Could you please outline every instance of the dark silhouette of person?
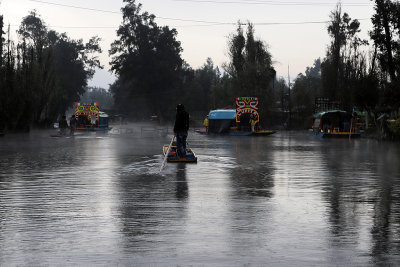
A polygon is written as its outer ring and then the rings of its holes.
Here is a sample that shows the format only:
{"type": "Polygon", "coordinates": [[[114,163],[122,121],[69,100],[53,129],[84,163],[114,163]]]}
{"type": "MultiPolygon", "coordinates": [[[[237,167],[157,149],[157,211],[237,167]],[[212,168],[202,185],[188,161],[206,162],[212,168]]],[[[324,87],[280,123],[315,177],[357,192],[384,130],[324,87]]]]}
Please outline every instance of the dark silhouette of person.
{"type": "Polygon", "coordinates": [[[60,135],[61,134],[65,134],[66,132],[67,127],[68,129],[68,124],[66,118],[66,117],[67,116],[63,115],[59,122],[60,135]]]}
{"type": "Polygon", "coordinates": [[[77,120],[75,116],[76,115],[72,115],[70,119],[70,134],[74,134],[75,130],[77,126],[77,120]]]}
{"type": "Polygon", "coordinates": [[[189,123],[189,114],[186,112],[183,104],[178,104],[176,108],[177,114],[176,112],[176,117],[174,127],[174,133],[176,137],[177,147],[177,152],[179,157],[182,158],[186,157],[186,140],[188,135],[189,123]]]}

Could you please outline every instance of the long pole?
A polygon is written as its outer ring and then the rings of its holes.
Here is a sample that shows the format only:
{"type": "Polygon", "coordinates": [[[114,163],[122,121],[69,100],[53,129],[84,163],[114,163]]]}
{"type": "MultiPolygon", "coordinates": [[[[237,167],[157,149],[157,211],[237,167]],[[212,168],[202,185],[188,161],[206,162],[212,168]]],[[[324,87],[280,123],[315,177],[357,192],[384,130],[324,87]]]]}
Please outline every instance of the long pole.
{"type": "Polygon", "coordinates": [[[160,168],[160,172],[162,171],[165,165],[166,160],[170,151],[171,147],[175,137],[175,134],[174,134],[171,141],[169,145],[166,153],[165,154],[164,159],[160,168]]]}
{"type": "Polygon", "coordinates": [[[351,137],[353,126],[353,120],[354,108],[353,108],[351,116],[351,121],[350,128],[349,139],[350,141],[351,137]]]}
{"type": "Polygon", "coordinates": [[[352,129],[353,125],[352,127],[353,123],[353,118],[351,118],[350,132],[349,135],[349,141],[351,139],[352,129]]]}

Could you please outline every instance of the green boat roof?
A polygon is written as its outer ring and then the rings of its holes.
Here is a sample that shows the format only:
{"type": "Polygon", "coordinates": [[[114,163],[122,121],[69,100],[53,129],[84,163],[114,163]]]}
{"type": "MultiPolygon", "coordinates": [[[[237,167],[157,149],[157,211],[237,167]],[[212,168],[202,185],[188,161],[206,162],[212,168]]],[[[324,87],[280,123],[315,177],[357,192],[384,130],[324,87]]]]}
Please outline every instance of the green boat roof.
{"type": "Polygon", "coordinates": [[[320,118],[327,114],[340,113],[347,114],[349,113],[343,110],[329,110],[327,111],[322,111],[314,114],[313,117],[314,118],[320,118]]]}
{"type": "Polygon", "coordinates": [[[99,111],[99,117],[104,117],[102,118],[106,117],[109,117],[108,114],[104,113],[106,112],[99,111]]]}

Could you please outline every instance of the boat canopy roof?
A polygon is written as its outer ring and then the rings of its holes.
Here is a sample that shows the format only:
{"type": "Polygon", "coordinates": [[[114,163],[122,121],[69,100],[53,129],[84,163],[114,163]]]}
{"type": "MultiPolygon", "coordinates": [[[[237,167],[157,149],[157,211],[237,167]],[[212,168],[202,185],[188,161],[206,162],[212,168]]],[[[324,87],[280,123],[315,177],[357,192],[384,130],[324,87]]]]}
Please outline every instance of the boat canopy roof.
{"type": "Polygon", "coordinates": [[[327,110],[329,111],[324,111],[316,113],[313,116],[313,118],[322,118],[328,116],[330,117],[335,116],[350,116],[352,115],[347,112],[342,110],[327,110]]]}
{"type": "Polygon", "coordinates": [[[223,110],[214,110],[210,111],[208,119],[211,120],[234,120],[236,117],[236,110],[234,109],[225,109],[223,110]]]}
{"type": "Polygon", "coordinates": [[[99,117],[108,118],[109,117],[108,114],[104,113],[106,112],[99,111],[99,117]]]}

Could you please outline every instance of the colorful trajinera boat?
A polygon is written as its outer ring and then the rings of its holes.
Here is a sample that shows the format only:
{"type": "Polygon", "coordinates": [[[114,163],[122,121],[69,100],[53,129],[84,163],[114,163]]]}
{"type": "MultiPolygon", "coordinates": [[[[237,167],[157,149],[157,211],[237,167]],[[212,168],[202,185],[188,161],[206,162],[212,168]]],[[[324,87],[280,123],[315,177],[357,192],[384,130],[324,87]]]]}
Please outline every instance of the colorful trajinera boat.
{"type": "Polygon", "coordinates": [[[81,131],[107,131],[112,129],[109,127],[108,120],[109,116],[104,112],[100,111],[98,102],[94,102],[90,104],[75,103],[75,109],[74,113],[77,121],[77,125],[76,130],[81,131]]]}
{"type": "Polygon", "coordinates": [[[357,121],[355,117],[353,117],[351,113],[341,110],[328,110],[319,112],[313,115],[312,125],[312,129],[309,130],[311,134],[321,138],[336,137],[336,138],[341,137],[355,138],[360,137],[360,133],[357,127],[357,121]]]}
{"type": "Polygon", "coordinates": [[[236,100],[236,109],[225,109],[211,110],[208,115],[208,130],[197,130],[196,132],[200,134],[226,134],[238,136],[266,136],[275,133],[275,131],[269,130],[261,130],[259,126],[260,119],[258,109],[259,98],[255,97],[238,97],[236,100]]]}
{"type": "MultiPolygon", "coordinates": [[[[192,150],[192,149],[187,146],[186,151],[186,156],[182,158],[180,158],[177,154],[177,149],[176,142],[173,142],[167,156],[167,162],[178,163],[178,162],[191,163],[195,163],[197,162],[197,158],[195,154],[192,150]]],[[[164,157],[166,154],[168,150],[169,146],[170,145],[164,145],[163,147],[163,151],[164,157]]]]}

